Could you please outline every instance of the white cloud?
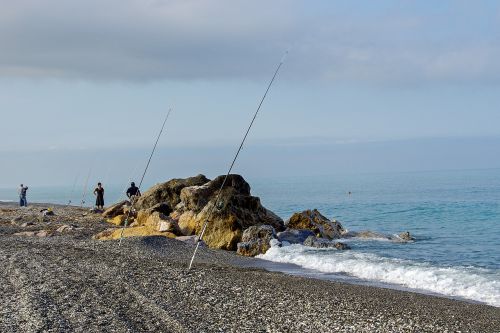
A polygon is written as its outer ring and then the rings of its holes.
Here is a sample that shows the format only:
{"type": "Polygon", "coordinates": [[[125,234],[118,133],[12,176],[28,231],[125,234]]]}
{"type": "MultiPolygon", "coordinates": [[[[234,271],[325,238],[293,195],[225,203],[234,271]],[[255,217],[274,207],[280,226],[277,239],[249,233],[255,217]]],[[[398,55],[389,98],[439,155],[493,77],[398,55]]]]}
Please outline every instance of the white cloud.
{"type": "MultiPolygon", "coordinates": [[[[285,1],[262,1],[154,0],[70,1],[56,0],[38,1],[32,0],[4,3],[0,15],[0,76],[80,78],[102,80],[122,80],[133,81],[165,79],[175,80],[198,79],[251,79],[267,77],[270,69],[288,46],[294,45],[284,77],[294,80],[338,80],[388,82],[451,81],[500,81],[499,50],[492,41],[498,39],[498,25],[492,25],[487,32],[467,26],[470,16],[458,17],[457,28],[447,26],[449,13],[445,12],[435,17],[423,13],[413,14],[411,8],[393,6],[392,10],[365,14],[358,10],[362,4],[341,7],[327,2],[285,1]]],[[[481,21],[480,10],[475,19],[481,21]]]]}

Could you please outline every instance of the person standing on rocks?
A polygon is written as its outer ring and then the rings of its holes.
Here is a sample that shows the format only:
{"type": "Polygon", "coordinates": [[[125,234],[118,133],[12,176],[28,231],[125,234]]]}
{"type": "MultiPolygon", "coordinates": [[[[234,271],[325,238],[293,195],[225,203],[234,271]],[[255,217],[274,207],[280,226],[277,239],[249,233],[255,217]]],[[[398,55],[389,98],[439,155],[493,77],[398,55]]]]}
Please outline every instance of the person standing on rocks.
{"type": "Polygon", "coordinates": [[[99,182],[94,190],[94,195],[96,195],[96,202],[95,204],[97,208],[102,210],[104,207],[104,188],[103,188],[101,183],[99,182]]]}
{"type": "Polygon", "coordinates": [[[29,187],[22,185],[24,184],[20,184],[20,186],[18,190],[19,195],[20,199],[20,207],[27,207],[27,200],[26,196],[28,188],[29,187]]]}
{"type": "Polygon", "coordinates": [[[141,196],[140,190],[139,189],[135,184],[134,182],[131,182],[131,186],[127,189],[126,194],[130,201],[133,201],[135,197],[137,197],[141,196]]]}

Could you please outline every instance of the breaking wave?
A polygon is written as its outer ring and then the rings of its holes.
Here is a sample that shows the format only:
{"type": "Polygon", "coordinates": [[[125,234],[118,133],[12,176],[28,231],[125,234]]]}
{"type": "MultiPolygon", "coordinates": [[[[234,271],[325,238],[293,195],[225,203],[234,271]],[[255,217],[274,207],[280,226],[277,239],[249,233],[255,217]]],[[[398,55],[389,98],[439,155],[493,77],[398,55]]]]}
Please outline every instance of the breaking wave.
{"type": "Polygon", "coordinates": [[[341,273],[367,280],[400,285],[408,288],[431,292],[454,297],[458,297],[481,302],[495,306],[500,307],[500,271],[480,268],[459,266],[451,267],[443,267],[407,260],[382,257],[375,254],[352,251],[339,251],[332,249],[314,249],[299,245],[292,245],[280,247],[273,247],[259,258],[275,262],[295,264],[304,268],[326,273],[341,273]]]}

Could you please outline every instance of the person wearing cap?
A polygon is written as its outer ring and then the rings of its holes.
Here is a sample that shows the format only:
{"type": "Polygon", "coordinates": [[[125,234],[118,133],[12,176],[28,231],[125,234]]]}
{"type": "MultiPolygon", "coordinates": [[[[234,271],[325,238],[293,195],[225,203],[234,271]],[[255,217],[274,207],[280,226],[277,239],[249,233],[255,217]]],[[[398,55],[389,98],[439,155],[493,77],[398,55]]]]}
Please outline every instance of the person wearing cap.
{"type": "Polygon", "coordinates": [[[127,197],[131,200],[133,200],[134,197],[138,197],[141,196],[140,190],[139,189],[135,184],[134,182],[131,182],[131,186],[127,189],[126,193],[127,197]]]}

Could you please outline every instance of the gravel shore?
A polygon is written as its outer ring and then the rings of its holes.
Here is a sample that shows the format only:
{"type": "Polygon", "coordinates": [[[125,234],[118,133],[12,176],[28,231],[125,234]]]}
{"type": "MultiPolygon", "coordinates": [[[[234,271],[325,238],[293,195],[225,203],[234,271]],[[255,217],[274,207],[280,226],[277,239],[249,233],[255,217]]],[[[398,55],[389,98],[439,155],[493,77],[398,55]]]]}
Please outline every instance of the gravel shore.
{"type": "Polygon", "coordinates": [[[56,215],[43,220],[36,215],[42,205],[24,211],[2,203],[0,210],[0,332],[500,332],[500,308],[408,292],[297,277],[248,267],[258,263],[257,259],[238,257],[234,253],[201,248],[194,267],[190,272],[186,268],[194,245],[162,237],[132,238],[124,239],[120,248],[117,241],[95,241],[90,236],[110,226],[97,215],[88,214],[86,210],[72,207],[54,207],[56,215]],[[49,237],[35,236],[40,230],[46,230],[49,237]],[[63,224],[71,227],[61,232],[56,232],[63,224]],[[35,235],[14,235],[25,230],[35,235]]]}

